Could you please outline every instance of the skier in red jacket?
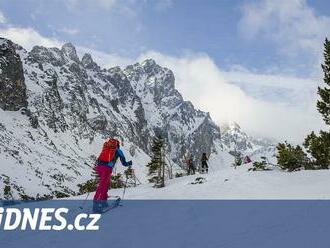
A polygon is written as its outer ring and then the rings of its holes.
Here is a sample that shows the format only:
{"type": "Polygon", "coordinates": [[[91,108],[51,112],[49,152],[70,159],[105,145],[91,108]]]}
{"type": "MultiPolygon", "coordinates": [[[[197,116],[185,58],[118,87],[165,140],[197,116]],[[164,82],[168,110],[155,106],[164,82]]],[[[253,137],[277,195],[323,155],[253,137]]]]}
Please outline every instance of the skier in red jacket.
{"type": "Polygon", "coordinates": [[[97,212],[101,211],[108,206],[107,202],[109,185],[111,181],[112,170],[115,165],[118,158],[120,158],[122,165],[130,167],[132,165],[132,161],[127,162],[125,157],[120,147],[120,142],[116,139],[111,138],[103,144],[103,148],[100,154],[96,163],[96,171],[100,178],[100,179],[94,198],[93,210],[97,212]]]}

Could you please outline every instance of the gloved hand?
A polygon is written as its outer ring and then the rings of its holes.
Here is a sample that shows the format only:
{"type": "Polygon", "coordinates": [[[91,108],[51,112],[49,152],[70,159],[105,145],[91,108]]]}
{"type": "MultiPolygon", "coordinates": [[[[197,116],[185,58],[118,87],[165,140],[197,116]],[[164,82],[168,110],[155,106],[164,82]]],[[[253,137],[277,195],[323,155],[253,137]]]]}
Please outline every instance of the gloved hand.
{"type": "Polygon", "coordinates": [[[130,168],[132,165],[132,161],[128,161],[127,163],[127,167],[128,165],[130,170],[132,168],[130,168]]]}
{"type": "Polygon", "coordinates": [[[132,168],[130,167],[132,166],[128,166],[128,168],[124,171],[124,175],[125,173],[126,177],[129,177],[133,175],[133,173],[134,173],[132,168]]]}

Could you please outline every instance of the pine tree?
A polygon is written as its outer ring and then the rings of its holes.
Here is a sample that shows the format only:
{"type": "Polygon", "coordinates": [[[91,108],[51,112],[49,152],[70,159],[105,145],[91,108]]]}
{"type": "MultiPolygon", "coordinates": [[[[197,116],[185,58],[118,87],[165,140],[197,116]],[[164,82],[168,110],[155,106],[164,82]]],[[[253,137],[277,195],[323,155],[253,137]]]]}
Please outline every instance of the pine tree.
{"type": "Polygon", "coordinates": [[[324,45],[324,64],[321,65],[324,73],[324,77],[323,79],[326,86],[322,88],[318,86],[318,93],[321,99],[317,101],[317,106],[318,110],[323,116],[323,118],[327,125],[330,125],[330,42],[326,38],[324,45]]]}
{"type": "Polygon", "coordinates": [[[237,166],[241,166],[243,162],[242,155],[242,154],[235,149],[235,151],[231,151],[229,152],[233,157],[234,155],[234,160],[233,165],[235,169],[237,166]]]}
{"type": "Polygon", "coordinates": [[[154,183],[154,187],[164,187],[165,185],[165,154],[164,150],[165,146],[165,142],[161,135],[157,135],[153,140],[152,148],[151,149],[152,153],[151,160],[148,164],[147,167],[149,168],[149,172],[148,175],[151,176],[148,181],[154,183]]]}
{"type": "Polygon", "coordinates": [[[320,131],[320,135],[318,136],[313,132],[309,135],[307,136],[305,140],[304,145],[309,153],[312,155],[315,160],[313,163],[315,168],[319,167],[322,169],[328,169],[330,164],[330,132],[320,131]]]}
{"type": "Polygon", "coordinates": [[[236,156],[235,158],[234,165],[235,169],[237,166],[241,166],[243,162],[242,157],[241,156],[236,156]]]}
{"type": "Polygon", "coordinates": [[[299,145],[297,146],[296,147],[286,142],[284,143],[279,143],[277,147],[277,149],[278,153],[276,157],[277,157],[278,165],[283,169],[290,171],[290,172],[298,169],[302,167],[307,168],[305,167],[309,164],[309,160],[307,156],[303,150],[299,145]]]}
{"type": "MultiPolygon", "coordinates": [[[[307,150],[312,156],[313,158],[311,166],[314,168],[328,169],[330,165],[330,132],[325,131],[321,131],[319,135],[317,135],[313,132],[307,136],[305,140],[304,145],[307,150]]],[[[320,98],[317,102],[317,110],[321,113],[326,124],[330,126],[330,42],[326,38],[324,45],[324,64],[321,65],[324,73],[324,78],[325,88],[318,87],[318,93],[320,98]]]]}

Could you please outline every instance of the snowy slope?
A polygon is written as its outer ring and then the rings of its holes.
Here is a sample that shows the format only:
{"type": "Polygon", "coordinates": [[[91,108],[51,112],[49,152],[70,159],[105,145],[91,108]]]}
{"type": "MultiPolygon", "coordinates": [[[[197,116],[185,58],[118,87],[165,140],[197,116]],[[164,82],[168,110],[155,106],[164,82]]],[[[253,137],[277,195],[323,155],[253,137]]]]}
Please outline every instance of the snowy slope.
{"type": "MultiPolygon", "coordinates": [[[[182,178],[172,179],[165,188],[159,189],[155,189],[149,184],[127,189],[125,198],[130,199],[223,199],[330,199],[330,184],[328,179],[330,175],[330,171],[301,171],[293,173],[286,173],[281,171],[267,172],[247,172],[248,167],[242,167],[232,171],[226,170],[220,171],[206,175],[201,175],[189,176],[182,178]],[[202,176],[206,179],[206,183],[193,185],[191,184],[198,176],[202,176]]],[[[118,195],[122,195],[122,189],[117,189],[109,192],[109,194],[118,195]]]]}
{"type": "MultiPolygon", "coordinates": [[[[211,156],[209,164],[209,174],[199,174],[172,179],[166,182],[166,187],[158,189],[152,187],[152,184],[145,183],[136,187],[131,187],[126,190],[125,199],[330,199],[330,170],[286,172],[281,170],[276,167],[271,167],[272,171],[261,171],[251,172],[247,170],[252,167],[252,163],[240,166],[235,169],[232,165],[233,161],[233,157],[224,152],[211,156]],[[206,181],[201,184],[191,184],[199,177],[203,177],[206,181]]],[[[113,189],[109,191],[109,195],[121,195],[124,189],[113,189]]],[[[86,196],[80,196],[72,199],[82,199],[86,196]]],[[[94,194],[90,194],[90,200],[94,194]]]]}

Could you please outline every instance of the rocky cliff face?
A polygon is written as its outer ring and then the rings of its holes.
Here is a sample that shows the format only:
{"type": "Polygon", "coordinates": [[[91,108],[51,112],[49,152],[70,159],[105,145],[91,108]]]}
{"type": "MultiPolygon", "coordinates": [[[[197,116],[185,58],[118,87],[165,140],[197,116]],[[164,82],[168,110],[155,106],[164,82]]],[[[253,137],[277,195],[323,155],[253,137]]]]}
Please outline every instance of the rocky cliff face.
{"type": "Polygon", "coordinates": [[[149,133],[154,134],[159,130],[163,133],[168,141],[168,149],[174,161],[178,162],[189,153],[199,159],[202,152],[210,153],[214,150],[216,143],[220,143],[220,130],[210,118],[209,114],[195,109],[191,102],[183,100],[182,96],[175,88],[175,79],[171,70],[162,67],[156,64],[155,60],[149,59],[140,64],[129,66],[124,70],[124,72],[141,102],[147,122],[146,122],[149,133]]]}
{"type": "Polygon", "coordinates": [[[67,43],[61,49],[36,46],[29,52],[5,39],[0,39],[1,48],[7,44],[1,51],[0,59],[1,63],[0,71],[1,87],[6,86],[7,94],[0,93],[1,120],[0,127],[0,183],[11,187],[12,194],[15,198],[48,194],[56,196],[76,194],[78,190],[77,184],[89,179],[93,162],[104,140],[110,136],[119,137],[125,141],[125,150],[142,166],[146,164],[153,136],[160,131],[165,136],[168,146],[168,157],[179,164],[188,152],[199,158],[202,152],[215,153],[222,147],[220,130],[207,113],[197,110],[190,102],[184,101],[181,95],[175,88],[175,78],[171,70],[160,66],[152,59],[129,66],[124,69],[118,67],[105,69],[97,65],[89,54],[85,54],[80,61],[73,44],[67,43]],[[7,110],[17,110],[12,112],[7,110]]]}
{"type": "Polygon", "coordinates": [[[4,110],[12,111],[16,111],[22,108],[27,106],[27,102],[26,89],[23,71],[22,63],[19,56],[16,52],[16,47],[11,41],[2,39],[0,42],[0,108],[4,110]]]}

